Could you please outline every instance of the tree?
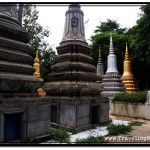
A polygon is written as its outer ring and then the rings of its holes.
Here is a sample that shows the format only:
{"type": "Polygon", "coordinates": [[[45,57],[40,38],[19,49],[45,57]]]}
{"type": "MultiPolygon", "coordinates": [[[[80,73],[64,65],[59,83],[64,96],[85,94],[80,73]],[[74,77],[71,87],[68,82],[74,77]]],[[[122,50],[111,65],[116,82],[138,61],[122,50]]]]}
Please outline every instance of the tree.
{"type": "Polygon", "coordinates": [[[139,85],[141,89],[145,89],[150,88],[150,50],[150,12],[150,4],[146,4],[148,5],[144,5],[140,8],[142,12],[141,16],[139,20],[137,20],[137,25],[129,29],[128,34],[130,38],[130,42],[132,51],[132,57],[133,69],[135,73],[135,75],[139,83],[139,85]]]}
{"type": "Polygon", "coordinates": [[[51,68],[52,64],[53,65],[55,58],[55,52],[50,48],[47,50],[42,52],[41,59],[41,67],[42,65],[41,70],[41,75],[44,80],[44,81],[48,81],[48,74],[52,71],[51,68]]]}
{"type": "Polygon", "coordinates": [[[100,26],[95,26],[98,28],[94,31],[95,33],[102,32],[110,32],[115,31],[119,33],[124,33],[126,30],[126,28],[120,28],[120,26],[117,22],[113,20],[107,19],[107,21],[106,22],[102,22],[101,21],[100,26]]]}
{"type": "Polygon", "coordinates": [[[23,14],[23,23],[22,25],[28,33],[30,37],[30,41],[29,43],[32,47],[34,50],[35,52],[40,46],[40,48],[45,49],[46,49],[48,45],[47,41],[44,40],[44,38],[49,36],[49,31],[47,27],[46,28],[42,27],[39,23],[37,23],[39,13],[36,8],[36,5],[34,4],[30,5],[32,4],[26,4],[24,5],[23,14]]]}
{"type": "Polygon", "coordinates": [[[41,77],[46,81],[47,81],[47,77],[46,77],[51,71],[51,65],[53,64],[53,60],[55,57],[55,53],[52,49],[49,44],[45,39],[45,37],[48,37],[50,33],[48,27],[45,28],[38,23],[37,22],[39,16],[39,12],[37,11],[36,6],[35,4],[26,4],[24,5],[23,14],[23,20],[22,25],[28,33],[30,37],[30,41],[29,44],[33,49],[35,53],[38,49],[42,49],[41,50],[39,53],[40,67],[41,77]]]}

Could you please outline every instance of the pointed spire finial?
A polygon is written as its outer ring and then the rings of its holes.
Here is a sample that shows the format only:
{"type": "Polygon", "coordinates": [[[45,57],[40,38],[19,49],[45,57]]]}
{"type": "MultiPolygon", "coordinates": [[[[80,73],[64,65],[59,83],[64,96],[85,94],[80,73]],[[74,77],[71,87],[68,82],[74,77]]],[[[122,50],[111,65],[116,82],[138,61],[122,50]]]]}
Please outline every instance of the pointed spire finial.
{"type": "Polygon", "coordinates": [[[110,54],[114,54],[113,44],[112,37],[112,32],[110,32],[110,41],[109,54],[110,56],[110,54]]]}
{"type": "Polygon", "coordinates": [[[100,45],[99,47],[99,54],[98,63],[102,63],[101,50],[100,45]]]}
{"type": "Polygon", "coordinates": [[[126,42],[126,47],[125,56],[125,60],[130,60],[129,55],[127,43],[126,42]]]}
{"type": "Polygon", "coordinates": [[[38,49],[36,52],[36,56],[38,59],[38,49]]]}

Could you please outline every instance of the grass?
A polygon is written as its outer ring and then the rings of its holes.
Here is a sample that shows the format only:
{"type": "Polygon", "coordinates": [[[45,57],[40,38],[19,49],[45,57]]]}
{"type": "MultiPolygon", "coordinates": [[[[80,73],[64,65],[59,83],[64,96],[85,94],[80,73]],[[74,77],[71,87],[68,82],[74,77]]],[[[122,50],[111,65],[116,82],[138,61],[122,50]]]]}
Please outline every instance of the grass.
{"type": "Polygon", "coordinates": [[[95,137],[91,136],[89,137],[88,137],[84,139],[77,139],[76,142],[78,144],[83,144],[94,143],[98,143],[96,144],[100,143],[104,143],[104,137],[103,136],[95,137]]]}
{"type": "Polygon", "coordinates": [[[135,121],[128,124],[131,126],[142,126],[143,123],[141,122],[135,121]]]}
{"type": "Polygon", "coordinates": [[[51,138],[56,141],[62,143],[64,142],[67,143],[70,141],[70,134],[69,134],[67,129],[65,128],[57,127],[59,128],[51,128],[50,133],[51,131],[51,138]]]}
{"type": "Polygon", "coordinates": [[[149,91],[146,90],[144,91],[135,92],[131,93],[123,92],[115,94],[112,100],[112,102],[126,102],[129,103],[127,102],[132,103],[143,103],[144,104],[146,102],[147,98],[147,92],[149,91]]]}
{"type": "Polygon", "coordinates": [[[110,124],[109,126],[108,124],[107,130],[109,131],[109,135],[114,135],[125,134],[132,131],[132,129],[133,131],[132,126],[128,125],[125,125],[121,124],[123,125],[118,125],[110,124]]]}

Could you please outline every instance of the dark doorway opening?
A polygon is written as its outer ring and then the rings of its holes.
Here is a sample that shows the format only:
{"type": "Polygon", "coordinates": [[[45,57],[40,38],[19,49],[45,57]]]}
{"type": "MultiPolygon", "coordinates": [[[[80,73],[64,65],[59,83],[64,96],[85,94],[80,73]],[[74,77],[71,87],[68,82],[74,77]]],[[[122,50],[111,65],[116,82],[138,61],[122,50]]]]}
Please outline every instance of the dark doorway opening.
{"type": "Polygon", "coordinates": [[[19,113],[17,114],[5,114],[4,116],[5,120],[4,127],[4,142],[11,141],[16,139],[20,139],[21,133],[20,134],[21,128],[21,124],[20,120],[21,118],[21,114],[19,113]]]}
{"type": "Polygon", "coordinates": [[[91,119],[91,123],[94,124],[98,124],[99,122],[98,117],[99,119],[98,114],[99,116],[98,108],[99,110],[99,106],[92,106],[91,114],[92,112],[91,119]]]}
{"type": "Polygon", "coordinates": [[[51,108],[51,122],[53,123],[57,123],[57,106],[52,105],[51,108]]]}

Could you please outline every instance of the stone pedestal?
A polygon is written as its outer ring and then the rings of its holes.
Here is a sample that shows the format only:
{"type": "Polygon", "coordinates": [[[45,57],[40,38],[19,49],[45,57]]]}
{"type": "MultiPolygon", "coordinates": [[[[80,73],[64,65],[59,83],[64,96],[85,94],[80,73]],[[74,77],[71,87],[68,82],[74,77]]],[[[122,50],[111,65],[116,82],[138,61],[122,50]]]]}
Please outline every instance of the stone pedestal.
{"type": "Polygon", "coordinates": [[[147,100],[145,104],[145,119],[146,119],[150,120],[150,91],[148,91],[147,96],[147,100]]]}
{"type": "Polygon", "coordinates": [[[34,139],[35,137],[44,135],[49,134],[51,119],[51,102],[48,98],[32,97],[25,99],[27,98],[14,98],[0,99],[0,142],[6,142],[14,140],[25,141],[27,140],[25,139],[34,139]]]}
{"type": "Polygon", "coordinates": [[[109,104],[109,100],[108,98],[104,98],[100,96],[99,97],[95,96],[90,96],[76,97],[72,97],[64,96],[60,98],[61,97],[51,97],[50,98],[52,101],[52,110],[53,110],[51,114],[52,116],[52,125],[57,126],[65,127],[69,129],[71,131],[75,133],[81,131],[91,128],[92,128],[93,125],[100,125],[102,124],[110,121],[109,118],[109,107],[108,102],[109,104]],[[55,108],[55,112],[54,110],[55,108]]]}

